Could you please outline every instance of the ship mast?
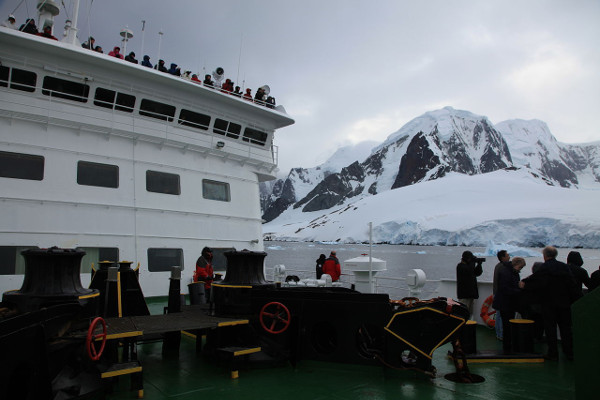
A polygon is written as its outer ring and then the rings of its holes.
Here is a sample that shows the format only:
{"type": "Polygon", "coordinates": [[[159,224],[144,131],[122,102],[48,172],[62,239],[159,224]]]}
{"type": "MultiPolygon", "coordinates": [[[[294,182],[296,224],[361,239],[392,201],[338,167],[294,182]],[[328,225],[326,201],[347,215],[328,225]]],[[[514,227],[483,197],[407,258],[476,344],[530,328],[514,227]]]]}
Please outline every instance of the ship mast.
{"type": "Polygon", "coordinates": [[[66,36],[64,40],[65,43],[69,43],[74,45],[78,45],[77,33],[78,31],[77,26],[78,22],[79,6],[79,0],[74,0],[73,17],[71,23],[67,23],[65,27],[66,31],[66,36]]]}

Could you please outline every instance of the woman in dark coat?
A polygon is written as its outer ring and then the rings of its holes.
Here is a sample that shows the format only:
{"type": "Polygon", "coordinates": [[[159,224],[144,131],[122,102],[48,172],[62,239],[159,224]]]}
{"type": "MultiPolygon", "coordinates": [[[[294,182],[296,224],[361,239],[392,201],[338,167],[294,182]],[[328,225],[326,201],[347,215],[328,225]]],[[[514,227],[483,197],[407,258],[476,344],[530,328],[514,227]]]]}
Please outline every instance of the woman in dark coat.
{"type": "Polygon", "coordinates": [[[320,280],[323,273],[323,265],[326,259],[326,258],[325,254],[321,254],[319,258],[319,259],[316,260],[316,278],[320,280]]]}
{"type": "Polygon", "coordinates": [[[514,319],[516,311],[520,310],[521,293],[521,289],[519,288],[520,274],[521,269],[525,266],[525,260],[520,257],[514,257],[512,262],[504,262],[498,273],[498,288],[492,304],[495,309],[500,312],[503,328],[503,350],[506,355],[512,353],[512,342],[510,326],[510,320],[514,319]]]}

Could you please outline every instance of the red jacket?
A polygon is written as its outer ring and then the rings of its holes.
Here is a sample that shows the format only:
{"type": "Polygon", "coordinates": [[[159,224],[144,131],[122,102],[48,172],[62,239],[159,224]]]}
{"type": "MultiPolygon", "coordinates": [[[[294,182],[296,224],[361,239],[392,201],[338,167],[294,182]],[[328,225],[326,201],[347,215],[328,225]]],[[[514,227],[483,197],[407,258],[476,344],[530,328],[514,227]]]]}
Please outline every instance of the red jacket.
{"type": "Polygon", "coordinates": [[[214,273],[213,268],[211,262],[207,261],[202,255],[197,261],[196,268],[193,279],[195,280],[193,282],[204,281],[205,285],[205,289],[210,289],[213,279],[214,273]]]}
{"type": "Polygon", "coordinates": [[[330,256],[331,257],[327,258],[323,265],[323,274],[328,274],[332,277],[332,282],[337,282],[341,274],[341,268],[338,260],[336,257],[330,256]]]}

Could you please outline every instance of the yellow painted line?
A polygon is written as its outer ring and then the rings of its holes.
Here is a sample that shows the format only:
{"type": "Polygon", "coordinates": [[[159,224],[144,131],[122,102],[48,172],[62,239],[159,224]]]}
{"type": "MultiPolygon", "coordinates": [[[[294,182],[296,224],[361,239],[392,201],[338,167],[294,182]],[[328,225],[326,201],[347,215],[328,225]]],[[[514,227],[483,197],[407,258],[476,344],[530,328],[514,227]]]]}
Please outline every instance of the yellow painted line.
{"type": "Polygon", "coordinates": [[[237,320],[239,321],[221,322],[217,324],[218,327],[231,326],[244,324],[248,324],[249,322],[249,320],[237,320]]]}
{"type": "Polygon", "coordinates": [[[257,348],[248,349],[237,351],[233,353],[233,356],[239,356],[249,354],[256,353],[261,351],[261,347],[257,347],[257,348]]]}
{"type": "Polygon", "coordinates": [[[254,286],[240,285],[231,285],[217,284],[213,283],[212,285],[213,287],[232,288],[246,288],[250,289],[254,286]]]}
{"type": "Polygon", "coordinates": [[[98,297],[100,296],[100,292],[96,292],[98,293],[87,295],[80,296],[77,298],[81,300],[84,299],[98,297]]]}
{"type": "Polygon", "coordinates": [[[405,310],[394,314],[384,329],[397,338],[410,346],[417,351],[432,360],[432,355],[435,350],[442,345],[452,335],[461,327],[466,323],[464,319],[430,307],[421,307],[421,308],[405,310]],[[389,328],[393,321],[396,316],[409,313],[422,311],[423,310],[429,310],[462,321],[459,325],[437,344],[434,346],[429,354],[426,353],[417,347],[394,332],[389,328]]]}
{"type": "Polygon", "coordinates": [[[533,324],[534,322],[533,320],[525,319],[510,319],[509,321],[510,323],[521,324],[533,324]]]}
{"type": "Polygon", "coordinates": [[[142,371],[142,368],[143,367],[139,366],[137,367],[120,370],[102,373],[100,378],[108,378],[116,376],[124,375],[128,374],[137,373],[142,371]]]}
{"type": "MultiPolygon", "coordinates": [[[[143,335],[143,331],[129,331],[131,332],[127,332],[115,334],[107,334],[106,338],[109,340],[124,338],[131,337],[141,336],[143,335]]],[[[101,339],[97,339],[95,340],[99,340],[101,339]]]]}
{"type": "Polygon", "coordinates": [[[118,317],[121,318],[122,316],[122,306],[121,291],[121,287],[120,272],[117,272],[117,286],[118,306],[118,317]]]}
{"type": "Polygon", "coordinates": [[[474,363],[543,363],[545,359],[541,358],[537,358],[525,359],[527,358],[519,359],[504,359],[500,358],[478,359],[471,359],[467,357],[467,361],[469,364],[474,363]]]}
{"type": "Polygon", "coordinates": [[[190,333],[186,331],[181,331],[182,334],[186,336],[188,336],[195,339],[197,336],[194,334],[190,333]]]}

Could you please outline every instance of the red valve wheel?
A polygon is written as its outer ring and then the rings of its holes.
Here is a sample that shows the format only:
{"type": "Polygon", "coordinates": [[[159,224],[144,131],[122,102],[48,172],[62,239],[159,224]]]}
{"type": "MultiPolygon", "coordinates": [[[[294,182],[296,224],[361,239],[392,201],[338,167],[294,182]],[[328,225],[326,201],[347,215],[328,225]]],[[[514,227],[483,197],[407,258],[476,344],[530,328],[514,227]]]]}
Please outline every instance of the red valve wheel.
{"type": "Polygon", "coordinates": [[[105,320],[100,317],[96,317],[92,322],[88,330],[85,347],[89,356],[91,360],[95,361],[99,360],[102,354],[106,344],[107,336],[107,328],[105,320]],[[102,324],[102,334],[93,335],[99,322],[102,324]],[[98,338],[102,340],[99,351],[94,344],[94,343],[98,338]]]}
{"type": "Polygon", "coordinates": [[[291,320],[291,315],[289,309],[281,303],[277,302],[271,302],[264,305],[260,311],[259,318],[261,325],[267,332],[274,334],[279,334],[284,332],[289,327],[291,320]]]}

